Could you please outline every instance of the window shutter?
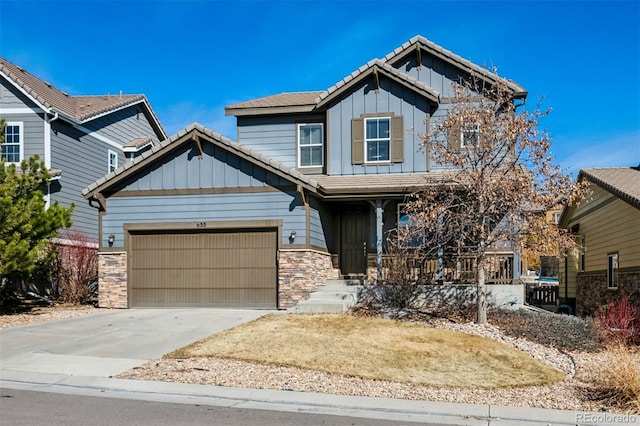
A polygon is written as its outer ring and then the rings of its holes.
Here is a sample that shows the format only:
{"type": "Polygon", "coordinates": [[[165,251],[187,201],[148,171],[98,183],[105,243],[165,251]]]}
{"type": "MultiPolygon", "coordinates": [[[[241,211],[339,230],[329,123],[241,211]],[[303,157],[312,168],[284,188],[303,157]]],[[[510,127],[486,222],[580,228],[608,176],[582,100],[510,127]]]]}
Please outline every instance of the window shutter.
{"type": "Polygon", "coordinates": [[[403,116],[392,116],[391,131],[391,163],[400,163],[404,161],[404,154],[403,141],[404,133],[403,116]]]}
{"type": "Polygon", "coordinates": [[[449,151],[454,152],[459,152],[461,149],[460,143],[461,141],[461,127],[458,125],[454,125],[449,129],[447,137],[448,137],[448,143],[449,151]]]}
{"type": "Polygon", "coordinates": [[[351,146],[352,154],[352,164],[364,164],[364,119],[360,118],[353,118],[352,121],[352,142],[351,146]]]}

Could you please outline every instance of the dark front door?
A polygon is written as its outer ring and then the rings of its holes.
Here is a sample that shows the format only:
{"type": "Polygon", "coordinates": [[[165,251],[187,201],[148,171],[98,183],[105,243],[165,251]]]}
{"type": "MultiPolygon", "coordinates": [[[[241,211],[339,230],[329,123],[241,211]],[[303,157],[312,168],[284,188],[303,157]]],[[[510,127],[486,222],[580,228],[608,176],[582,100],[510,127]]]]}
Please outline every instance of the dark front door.
{"type": "Polygon", "coordinates": [[[344,275],[366,274],[369,225],[369,218],[370,216],[368,206],[363,206],[343,210],[341,217],[340,237],[341,245],[340,257],[341,273],[344,275]]]}

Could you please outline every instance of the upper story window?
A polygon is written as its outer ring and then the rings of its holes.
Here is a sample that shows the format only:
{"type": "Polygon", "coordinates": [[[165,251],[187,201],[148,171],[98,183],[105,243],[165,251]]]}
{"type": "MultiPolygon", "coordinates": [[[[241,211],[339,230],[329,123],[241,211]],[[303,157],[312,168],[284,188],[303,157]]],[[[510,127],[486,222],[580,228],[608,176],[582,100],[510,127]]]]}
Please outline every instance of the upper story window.
{"type": "Polygon", "coordinates": [[[460,147],[464,148],[477,146],[479,137],[479,124],[475,124],[462,130],[460,134],[460,147]]]}
{"type": "Polygon", "coordinates": [[[323,124],[319,123],[315,123],[311,124],[298,124],[298,167],[322,167],[324,155],[323,142],[324,138],[323,133],[323,124]]]}
{"type": "Polygon", "coordinates": [[[108,173],[110,173],[116,170],[118,166],[118,156],[117,152],[110,150],[108,152],[108,173]]]}
{"type": "Polygon", "coordinates": [[[7,163],[20,163],[23,158],[23,147],[24,141],[23,122],[7,122],[5,128],[5,137],[4,144],[0,145],[0,149],[2,157],[7,163]]]}
{"type": "Polygon", "coordinates": [[[352,164],[377,166],[392,163],[402,163],[404,159],[404,120],[402,116],[397,116],[390,112],[385,113],[371,113],[363,114],[359,117],[351,118],[351,146],[352,164]]]}
{"type": "Polygon", "coordinates": [[[391,131],[391,117],[377,117],[375,118],[365,118],[365,151],[366,155],[365,162],[386,162],[390,161],[391,131]]]}
{"type": "Polygon", "coordinates": [[[608,254],[607,275],[607,285],[608,289],[618,289],[618,280],[619,258],[618,253],[612,253],[608,254]]]}

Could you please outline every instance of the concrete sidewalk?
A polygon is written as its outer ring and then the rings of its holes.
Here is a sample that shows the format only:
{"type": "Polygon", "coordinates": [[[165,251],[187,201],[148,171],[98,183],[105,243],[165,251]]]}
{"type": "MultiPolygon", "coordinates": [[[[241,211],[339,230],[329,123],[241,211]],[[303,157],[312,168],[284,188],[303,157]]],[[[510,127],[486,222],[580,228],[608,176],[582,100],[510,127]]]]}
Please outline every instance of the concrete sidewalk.
{"type": "Polygon", "coordinates": [[[174,383],[140,381],[117,379],[111,377],[150,360],[159,358],[165,353],[216,332],[259,317],[269,311],[142,309],[102,313],[89,316],[5,329],[0,331],[0,387],[80,395],[190,404],[336,415],[409,422],[463,425],[571,425],[640,424],[640,417],[604,413],[593,413],[475,404],[463,404],[349,396],[274,390],[263,390],[174,383]]]}

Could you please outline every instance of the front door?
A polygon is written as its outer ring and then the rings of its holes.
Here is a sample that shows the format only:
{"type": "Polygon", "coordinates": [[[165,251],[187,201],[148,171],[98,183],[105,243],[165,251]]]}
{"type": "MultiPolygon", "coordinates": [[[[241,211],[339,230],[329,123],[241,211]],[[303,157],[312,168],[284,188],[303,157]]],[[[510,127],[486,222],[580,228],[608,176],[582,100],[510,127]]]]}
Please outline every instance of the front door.
{"type": "Polygon", "coordinates": [[[370,213],[367,206],[344,209],[341,215],[340,238],[341,245],[340,258],[341,274],[348,275],[362,274],[366,273],[369,225],[370,213]]]}

